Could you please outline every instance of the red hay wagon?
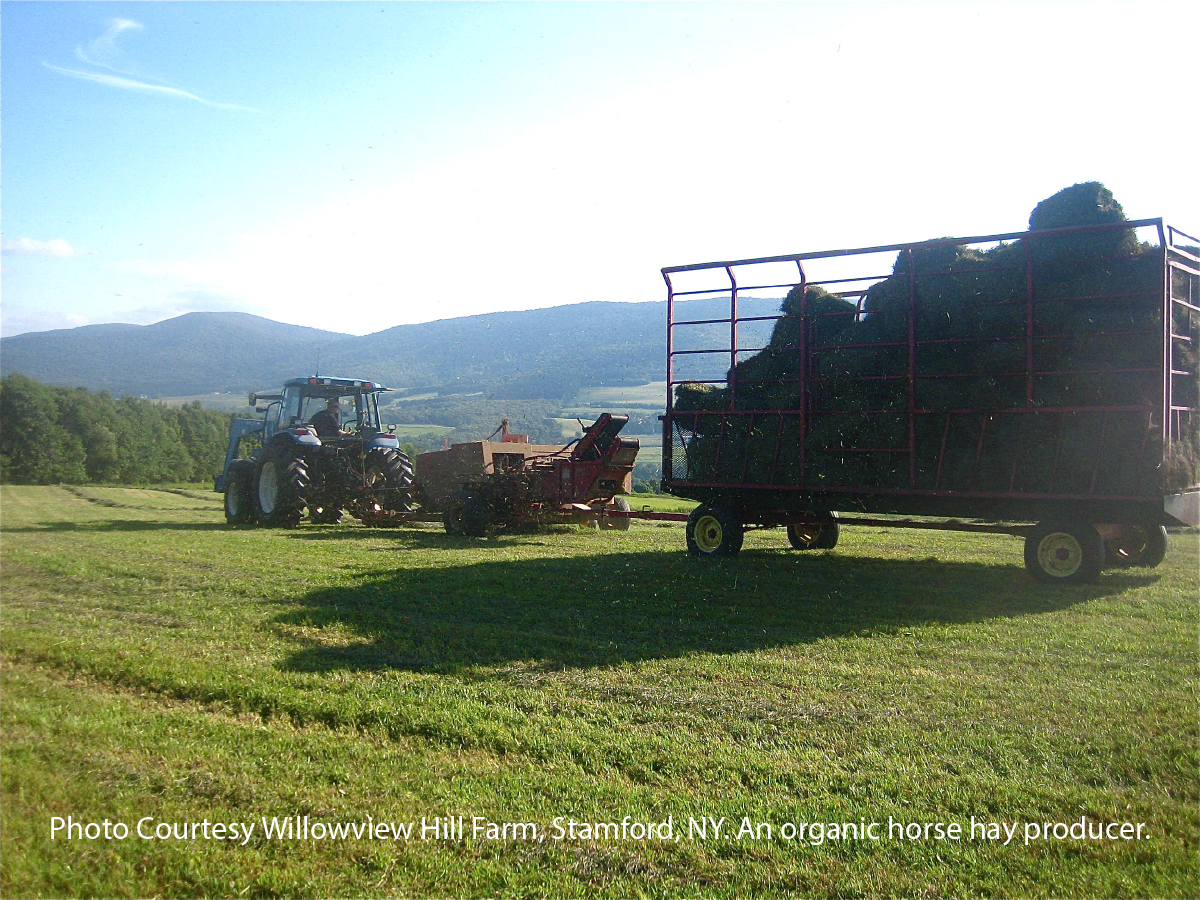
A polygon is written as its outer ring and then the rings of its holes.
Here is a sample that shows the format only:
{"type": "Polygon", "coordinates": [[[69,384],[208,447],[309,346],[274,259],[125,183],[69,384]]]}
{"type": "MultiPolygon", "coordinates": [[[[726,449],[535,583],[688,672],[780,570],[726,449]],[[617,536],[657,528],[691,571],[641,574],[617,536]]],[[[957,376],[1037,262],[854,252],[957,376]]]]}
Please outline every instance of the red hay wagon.
{"type": "Polygon", "coordinates": [[[1106,566],[1157,565],[1166,549],[1165,525],[1200,525],[1197,373],[1200,327],[1200,242],[1154,218],[1110,225],[991,235],[663,268],[668,291],[666,412],[663,418],[663,489],[701,503],[687,523],[687,548],[700,557],[734,555],[747,528],[785,527],[795,549],[831,548],[842,524],[873,524],[1010,533],[1025,537],[1025,564],[1038,579],[1054,582],[1092,580],[1106,566]],[[919,517],[907,520],[869,518],[873,513],[919,517]]]}

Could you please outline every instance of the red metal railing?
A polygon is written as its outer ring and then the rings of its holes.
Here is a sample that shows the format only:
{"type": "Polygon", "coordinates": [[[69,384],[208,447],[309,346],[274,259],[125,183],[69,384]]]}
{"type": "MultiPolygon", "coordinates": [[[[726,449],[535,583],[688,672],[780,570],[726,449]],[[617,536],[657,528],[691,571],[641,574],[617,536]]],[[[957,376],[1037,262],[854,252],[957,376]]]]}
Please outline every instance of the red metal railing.
{"type": "MultiPolygon", "coordinates": [[[[668,294],[666,414],[664,418],[664,480],[676,487],[973,497],[1132,500],[1162,494],[1165,486],[1146,473],[1156,465],[1160,470],[1173,447],[1194,440],[1197,416],[1195,351],[1200,339],[1200,256],[1183,242],[1196,240],[1155,218],[1112,225],[990,235],[664,268],[668,294]],[[1020,263],[1024,297],[1017,299],[980,298],[977,306],[1023,308],[1023,318],[1010,333],[929,337],[922,334],[920,288],[934,277],[965,274],[953,268],[918,271],[913,254],[927,248],[997,246],[1018,240],[1023,250],[1020,263]],[[1136,229],[1152,230],[1158,242],[1133,258],[1158,262],[1162,280],[1148,292],[1121,283],[1068,293],[1043,293],[1038,251],[1045,241],[1136,229]],[[821,353],[898,353],[897,362],[877,373],[856,375],[855,381],[897,384],[899,405],[867,409],[818,407],[833,379],[814,370],[821,353]],[[955,379],[988,379],[1020,386],[1017,402],[971,404],[933,408],[922,402],[922,384],[955,379]],[[902,417],[904,439],[882,445],[861,442],[855,432],[844,433],[837,447],[812,442],[814,421],[832,416],[902,417]],[[781,409],[758,406],[748,385],[739,384],[738,364],[760,353],[794,353],[799,359],[792,374],[756,378],[755,384],[793,388],[796,401],[781,409]],[[1086,366],[1038,365],[1044,354],[1054,363],[1055,347],[1132,341],[1157,334],[1162,327],[1161,350],[1129,363],[1092,358],[1086,366]],[[1148,311],[1144,319],[1113,330],[1054,330],[1053,311],[1100,303],[1132,308],[1140,300],[1148,311]],[[889,315],[904,321],[889,338],[847,343],[814,341],[812,332],[822,320],[889,315]],[[1052,402],[1055,379],[1098,379],[1134,386],[1138,402],[1052,402]],[[900,468],[880,466],[881,477],[864,483],[838,484],[828,466],[814,473],[812,455],[897,459],[900,468]],[[921,353],[932,348],[970,352],[1004,344],[1013,347],[1012,367],[952,370],[921,353]],[[1002,425],[1011,436],[1053,434],[1053,458],[1039,461],[1035,478],[1022,469],[1022,446],[994,451],[988,441],[1002,425]],[[896,252],[901,260],[890,275],[879,272],[817,279],[808,275],[817,263],[896,252]],[[739,346],[739,324],[790,321],[794,338],[784,347],[739,346]],[[797,289],[798,307],[793,313],[739,316],[739,300],[762,293],[797,289]],[[863,303],[872,285],[907,274],[907,303],[900,309],[866,310],[863,303]],[[724,386],[717,408],[677,409],[677,388],[685,383],[724,386]],[[694,298],[727,300],[729,315],[676,320],[677,301],[694,298]],[[682,345],[679,328],[727,326],[728,346],[682,345]],[[820,287],[856,305],[846,311],[808,313],[807,287],[820,287]],[[970,453],[951,455],[949,447],[964,444],[960,434],[975,435],[973,482],[950,476],[951,465],[961,470],[970,453]],[[680,362],[717,356],[729,360],[725,377],[697,368],[695,377],[681,377],[680,362]],[[1079,434],[1092,434],[1090,472],[1064,462],[1064,450],[1079,444],[1079,434]],[[742,273],[781,265],[795,270],[792,281],[746,279],[742,273]],[[684,274],[717,276],[712,283],[696,289],[679,290],[674,282],[684,274]],[[1115,455],[1132,452],[1132,477],[1115,478],[1115,455]]],[[[982,264],[967,274],[989,272],[982,264]]]]}

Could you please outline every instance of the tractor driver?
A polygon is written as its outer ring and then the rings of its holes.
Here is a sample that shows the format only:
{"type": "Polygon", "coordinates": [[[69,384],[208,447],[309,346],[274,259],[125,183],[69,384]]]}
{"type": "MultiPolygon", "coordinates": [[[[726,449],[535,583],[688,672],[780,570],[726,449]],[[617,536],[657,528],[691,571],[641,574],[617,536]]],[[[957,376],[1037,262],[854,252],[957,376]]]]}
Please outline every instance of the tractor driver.
{"type": "Polygon", "coordinates": [[[338,398],[332,397],[327,400],[326,408],[313,415],[308,423],[316,429],[318,437],[325,438],[335,438],[348,434],[340,429],[340,408],[338,398]]]}

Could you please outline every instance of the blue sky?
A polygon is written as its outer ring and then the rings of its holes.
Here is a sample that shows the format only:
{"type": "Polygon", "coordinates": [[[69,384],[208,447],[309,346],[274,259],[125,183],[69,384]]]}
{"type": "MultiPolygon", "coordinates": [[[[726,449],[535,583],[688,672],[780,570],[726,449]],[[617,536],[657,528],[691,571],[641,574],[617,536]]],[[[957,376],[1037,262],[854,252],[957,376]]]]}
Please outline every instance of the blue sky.
{"type": "Polygon", "coordinates": [[[115,321],[145,324],[193,310],[234,310],[360,335],[403,323],[592,300],[660,301],[663,265],[1023,229],[1035,202],[1076,181],[1103,180],[1132,217],[1161,217],[1193,234],[1200,230],[1200,191],[1195,174],[1194,48],[1200,17],[1195,3],[660,3],[234,2],[0,3],[3,275],[3,334],[115,321]]]}

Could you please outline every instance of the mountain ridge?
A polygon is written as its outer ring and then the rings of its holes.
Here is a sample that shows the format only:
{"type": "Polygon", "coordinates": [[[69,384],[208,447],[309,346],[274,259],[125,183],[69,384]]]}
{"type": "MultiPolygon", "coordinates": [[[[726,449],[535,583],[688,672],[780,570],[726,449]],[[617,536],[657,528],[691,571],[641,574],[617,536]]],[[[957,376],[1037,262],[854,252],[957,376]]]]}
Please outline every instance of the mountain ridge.
{"type": "MultiPolygon", "coordinates": [[[[502,311],[396,326],[363,336],[292,325],[240,312],[193,312],[146,326],[111,323],[0,337],[0,373],[19,372],[42,383],[156,397],[262,390],[299,374],[317,370],[374,380],[405,391],[433,390],[445,393],[485,392],[502,399],[566,399],[582,387],[641,384],[665,379],[665,302],[592,301],[535,310],[502,311]]],[[[677,303],[688,319],[727,314],[727,301],[695,299],[677,303]]],[[[778,299],[739,298],[742,316],[777,312],[778,299]]],[[[728,341],[728,326],[702,327],[693,338],[717,348],[728,341]]],[[[754,322],[746,332],[765,339],[770,326],[754,322]]],[[[713,361],[712,371],[723,375],[728,357],[713,361]]]]}

